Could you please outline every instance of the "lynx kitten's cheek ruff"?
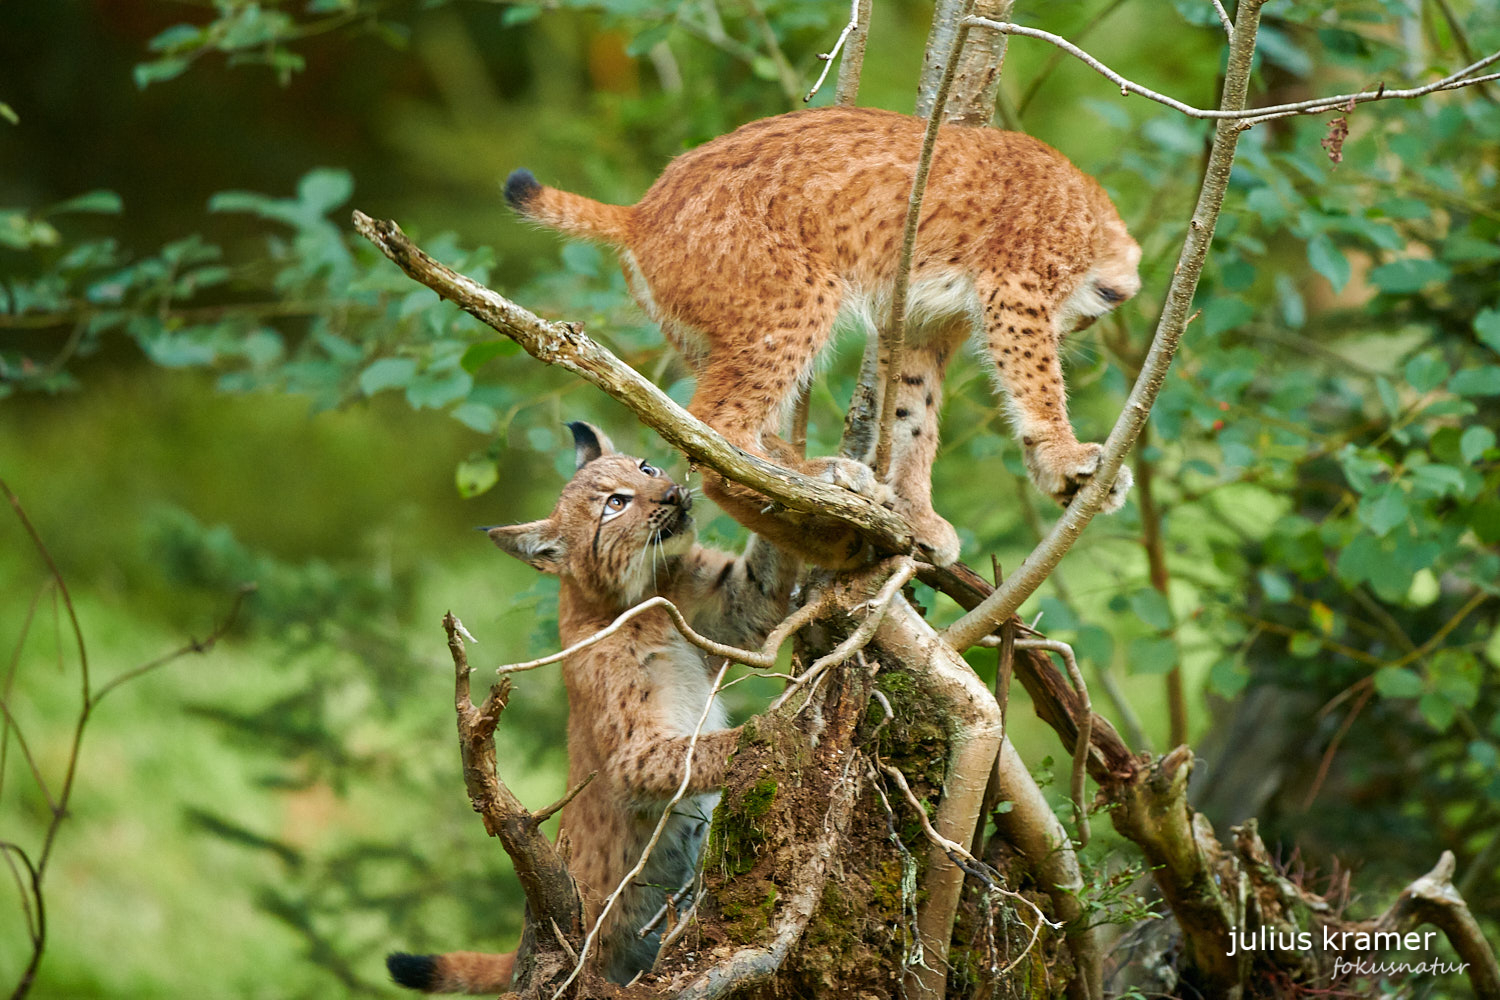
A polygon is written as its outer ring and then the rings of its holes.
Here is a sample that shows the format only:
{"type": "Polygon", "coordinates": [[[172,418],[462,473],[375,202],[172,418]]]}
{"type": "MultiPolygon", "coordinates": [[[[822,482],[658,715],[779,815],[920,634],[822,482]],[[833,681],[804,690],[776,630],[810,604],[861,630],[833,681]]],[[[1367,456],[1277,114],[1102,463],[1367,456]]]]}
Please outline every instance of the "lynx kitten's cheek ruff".
{"type": "MultiPolygon", "coordinates": [[[[697,371],[697,389],[689,409],[737,446],[811,475],[828,475],[841,459],[799,459],[776,434],[800,387],[810,379],[840,310],[857,315],[872,331],[888,319],[909,196],[925,125],[918,118],[865,108],[822,108],[756,121],[676,158],[636,206],[613,206],[542,185],[524,169],[511,174],[505,189],[509,204],[533,222],[617,247],[634,296],[697,371]]],[[[1069,423],[1058,347],[1063,336],[1090,323],[1139,291],[1139,250],[1101,187],[1052,148],[1024,134],[949,125],[940,131],[923,205],[910,281],[908,338],[890,472],[895,508],[911,521],[927,557],[944,564],[959,555],[955,531],[932,509],[930,483],[942,378],[953,352],[970,337],[991,362],[1034,484],[1066,505],[1098,467],[1098,447],[1079,443],[1069,423]]],[[[738,521],[815,562],[836,568],[859,561],[862,545],[852,531],[825,520],[767,512],[765,497],[706,472],[705,491],[738,521]]],[[[1118,510],[1133,480],[1122,468],[1103,509],[1118,510]]],[[[858,478],[834,470],[832,481],[858,478]]]]}
{"type": "MultiPolygon", "coordinates": [[[[739,739],[712,693],[714,666],[674,628],[664,608],[638,615],[604,640],[567,658],[561,667],[568,698],[569,788],[596,771],[598,776],[562,809],[558,838],[570,844],[569,868],[581,892],[586,929],[599,918],[604,900],[637,862],[664,809],[682,781],[690,736],[709,709],[693,753],[688,795],[678,803],[646,867],[623,892],[600,929],[597,967],[610,980],[622,983],[652,966],[660,943],[660,928],[643,937],[639,933],[673,892],[691,881],[729,755],[739,739]]],[[[561,647],[570,646],[606,627],[624,611],[654,595],[671,599],[699,632],[726,644],[757,648],[785,614],[798,562],[753,535],[739,557],[696,544],[689,493],[648,462],[618,454],[599,430],[581,422],[571,424],[578,470],[545,520],[488,529],[489,537],[503,550],[545,573],[560,576],[558,616],[561,647]]],[[[510,986],[515,955],[451,951],[441,955],[392,954],[386,962],[394,981],[414,989],[440,993],[499,993],[510,986]]]]}

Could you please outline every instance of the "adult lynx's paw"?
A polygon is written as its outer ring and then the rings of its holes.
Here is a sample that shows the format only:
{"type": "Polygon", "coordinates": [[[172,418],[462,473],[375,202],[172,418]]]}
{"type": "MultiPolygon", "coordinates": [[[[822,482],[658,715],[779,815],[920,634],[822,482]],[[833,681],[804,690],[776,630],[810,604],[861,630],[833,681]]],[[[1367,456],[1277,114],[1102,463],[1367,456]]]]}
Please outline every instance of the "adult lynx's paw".
{"type": "MultiPolygon", "coordinates": [[[[1024,449],[1025,464],[1034,485],[1066,507],[1098,470],[1103,448],[1097,443],[1062,442],[1058,443],[1043,443],[1024,449]]],[[[1122,507],[1133,483],[1133,475],[1129,467],[1121,466],[1110,491],[1099,509],[1103,513],[1114,513],[1122,507]]]]}

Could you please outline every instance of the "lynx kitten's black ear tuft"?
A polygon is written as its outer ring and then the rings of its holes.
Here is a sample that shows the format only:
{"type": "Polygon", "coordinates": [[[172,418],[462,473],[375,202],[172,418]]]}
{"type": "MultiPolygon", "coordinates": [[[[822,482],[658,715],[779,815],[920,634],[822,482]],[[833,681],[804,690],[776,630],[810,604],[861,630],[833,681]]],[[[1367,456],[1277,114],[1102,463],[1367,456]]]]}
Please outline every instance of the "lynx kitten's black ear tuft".
{"type": "Polygon", "coordinates": [[[389,972],[395,983],[406,988],[430,993],[437,984],[437,976],[435,956],[429,955],[417,955],[397,952],[387,956],[386,963],[389,972]]]}
{"type": "Polygon", "coordinates": [[[590,462],[615,451],[611,441],[602,431],[590,424],[580,421],[575,421],[567,424],[573,436],[575,446],[576,470],[581,469],[590,462]]]}

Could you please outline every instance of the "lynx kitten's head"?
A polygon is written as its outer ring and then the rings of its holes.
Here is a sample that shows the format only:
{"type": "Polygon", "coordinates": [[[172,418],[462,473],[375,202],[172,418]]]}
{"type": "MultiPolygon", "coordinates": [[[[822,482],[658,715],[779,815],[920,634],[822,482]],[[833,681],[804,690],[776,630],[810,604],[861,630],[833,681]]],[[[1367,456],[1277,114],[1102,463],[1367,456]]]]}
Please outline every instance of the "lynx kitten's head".
{"type": "Polygon", "coordinates": [[[563,576],[597,599],[623,608],[654,592],[669,562],[690,549],[695,537],[690,493],[646,461],[617,453],[606,436],[588,423],[574,422],[568,425],[574,436],[577,472],[563,490],[551,515],[545,520],[488,529],[487,534],[500,548],[544,572],[563,576]]]}

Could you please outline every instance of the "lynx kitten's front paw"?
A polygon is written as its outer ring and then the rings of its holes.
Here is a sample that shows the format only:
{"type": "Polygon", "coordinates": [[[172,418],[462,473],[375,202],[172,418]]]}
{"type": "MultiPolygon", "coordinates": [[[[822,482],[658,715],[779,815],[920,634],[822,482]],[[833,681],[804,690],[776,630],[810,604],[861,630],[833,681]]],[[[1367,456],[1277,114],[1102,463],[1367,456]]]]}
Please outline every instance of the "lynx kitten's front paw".
{"type": "MultiPolygon", "coordinates": [[[[1098,470],[1103,449],[1100,444],[1069,442],[1057,444],[1040,444],[1024,451],[1025,462],[1029,475],[1038,488],[1066,507],[1098,470]]],[[[1133,483],[1133,474],[1127,466],[1121,466],[1109,493],[1100,507],[1101,513],[1114,513],[1122,507],[1133,483]]]]}

